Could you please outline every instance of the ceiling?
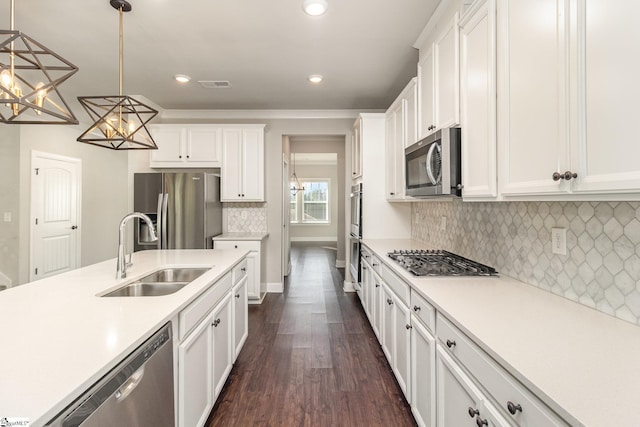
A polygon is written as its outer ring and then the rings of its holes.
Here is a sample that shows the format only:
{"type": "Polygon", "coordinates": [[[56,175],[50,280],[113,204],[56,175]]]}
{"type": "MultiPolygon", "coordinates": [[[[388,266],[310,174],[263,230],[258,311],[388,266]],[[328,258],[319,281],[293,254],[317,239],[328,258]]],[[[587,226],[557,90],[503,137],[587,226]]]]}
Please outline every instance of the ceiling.
{"type": "MultiPolygon", "coordinates": [[[[307,16],[302,9],[302,0],[129,0],[134,10],[124,14],[124,94],[142,95],[164,109],[386,109],[416,72],[418,53],[412,46],[435,9],[439,0],[329,0],[328,13],[319,17],[307,16]],[[197,80],[228,80],[233,87],[221,89],[203,89],[197,80]],[[310,74],[321,74],[326,78],[320,85],[312,85],[306,80],[310,74]],[[186,74],[192,77],[191,83],[180,85],[173,79],[174,74],[186,74]]],[[[118,94],[118,12],[105,0],[17,0],[15,27],[79,67],[79,71],[59,88],[78,116],[80,110],[75,101],[76,96],[102,96],[118,94]]],[[[9,0],[3,0],[0,9],[0,28],[9,29],[9,0]]]]}

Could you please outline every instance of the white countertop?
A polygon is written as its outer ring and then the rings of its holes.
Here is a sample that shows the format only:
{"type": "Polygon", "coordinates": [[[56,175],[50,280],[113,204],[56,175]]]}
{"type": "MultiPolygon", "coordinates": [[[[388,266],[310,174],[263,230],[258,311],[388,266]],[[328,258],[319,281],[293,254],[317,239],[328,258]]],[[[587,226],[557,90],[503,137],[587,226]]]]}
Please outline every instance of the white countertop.
{"type": "Polygon", "coordinates": [[[115,279],[116,263],[114,259],[0,292],[0,335],[3,347],[0,359],[0,417],[29,417],[32,426],[45,424],[158,329],[177,314],[215,281],[231,269],[247,252],[235,250],[164,250],[133,253],[133,264],[126,279],[115,279]],[[212,269],[174,294],[156,297],[115,297],[101,298],[96,296],[163,267],[212,267],[212,269]]]}
{"type": "Polygon", "coordinates": [[[269,236],[269,232],[228,232],[212,237],[213,241],[238,241],[242,240],[251,241],[260,241],[265,239],[269,236]]]}
{"type": "Polygon", "coordinates": [[[640,327],[601,313],[595,310],[508,277],[457,278],[453,277],[419,278],[404,270],[385,254],[395,249],[428,248],[423,244],[409,240],[366,240],[362,242],[380,257],[382,261],[407,282],[513,375],[572,425],[599,426],[640,426],[640,327]]]}

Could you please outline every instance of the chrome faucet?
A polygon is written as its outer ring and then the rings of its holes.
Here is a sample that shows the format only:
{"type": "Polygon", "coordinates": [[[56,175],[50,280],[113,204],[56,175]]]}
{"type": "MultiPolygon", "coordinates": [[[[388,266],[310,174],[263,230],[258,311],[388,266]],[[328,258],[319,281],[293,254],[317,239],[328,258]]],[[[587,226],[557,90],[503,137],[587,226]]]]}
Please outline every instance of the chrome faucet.
{"type": "Polygon", "coordinates": [[[129,260],[127,263],[125,252],[125,231],[127,222],[131,219],[135,218],[139,218],[145,221],[149,229],[149,233],[152,241],[158,240],[152,220],[145,214],[138,212],[134,212],[126,215],[121,221],[119,227],[119,238],[118,253],[117,266],[116,279],[126,278],[126,270],[131,264],[131,252],[128,253],[129,260]]]}

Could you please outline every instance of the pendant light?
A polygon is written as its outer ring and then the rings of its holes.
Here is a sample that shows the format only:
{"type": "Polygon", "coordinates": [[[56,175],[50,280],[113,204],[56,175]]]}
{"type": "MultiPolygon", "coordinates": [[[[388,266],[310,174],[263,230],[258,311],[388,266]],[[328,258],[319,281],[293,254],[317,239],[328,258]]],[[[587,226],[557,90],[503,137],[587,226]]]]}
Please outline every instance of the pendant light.
{"type": "Polygon", "coordinates": [[[77,97],[80,103],[94,122],[77,140],[77,141],[116,150],[147,149],[156,149],[158,148],[145,125],[158,114],[156,110],[129,96],[122,95],[123,79],[123,12],[128,12],[132,10],[131,4],[124,0],[110,0],[111,6],[119,11],[119,95],[109,96],[77,97]]]}
{"type": "Polygon", "coordinates": [[[295,167],[295,161],[296,153],[292,153],[293,155],[293,173],[291,178],[294,182],[293,186],[291,188],[291,193],[292,195],[296,195],[299,191],[304,191],[305,188],[301,185],[299,180],[296,174],[295,167]]]}
{"type": "Polygon", "coordinates": [[[15,0],[10,0],[10,30],[0,30],[0,121],[9,124],[77,124],[78,121],[59,92],[57,87],[78,71],[77,67],[68,61],[25,34],[15,29],[15,0]]]}

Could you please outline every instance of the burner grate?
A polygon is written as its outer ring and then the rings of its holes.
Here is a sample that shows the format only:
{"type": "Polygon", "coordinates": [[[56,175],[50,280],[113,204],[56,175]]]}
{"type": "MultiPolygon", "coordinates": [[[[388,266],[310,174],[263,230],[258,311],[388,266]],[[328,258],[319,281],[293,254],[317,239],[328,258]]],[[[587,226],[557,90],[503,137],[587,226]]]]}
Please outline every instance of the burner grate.
{"type": "Polygon", "coordinates": [[[389,257],[397,262],[404,268],[416,276],[497,276],[497,271],[493,268],[447,251],[441,250],[396,250],[388,253],[389,257]]]}

